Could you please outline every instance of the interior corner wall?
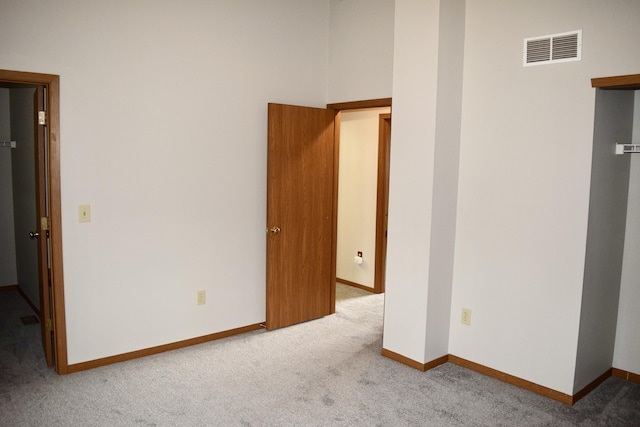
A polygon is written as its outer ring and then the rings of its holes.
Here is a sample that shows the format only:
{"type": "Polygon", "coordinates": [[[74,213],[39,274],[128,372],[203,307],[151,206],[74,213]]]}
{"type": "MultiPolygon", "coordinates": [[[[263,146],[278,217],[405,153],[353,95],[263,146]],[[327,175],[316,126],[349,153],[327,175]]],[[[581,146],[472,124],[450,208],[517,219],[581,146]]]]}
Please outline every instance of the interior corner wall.
{"type": "MultiPolygon", "coordinates": [[[[624,251],[616,333],[612,367],[640,375],[640,327],[640,312],[637,308],[638,301],[640,301],[640,265],[638,261],[640,257],[640,154],[631,154],[630,159],[630,172],[627,211],[626,232],[624,242],[624,251]]],[[[633,144],[640,144],[640,91],[635,91],[634,113],[633,144]]]]}
{"type": "Polygon", "coordinates": [[[590,78],[639,73],[640,61],[635,43],[640,37],[636,16],[640,16],[640,3],[621,0],[589,3],[588,9],[581,0],[525,2],[486,0],[480,2],[467,2],[458,203],[449,349],[451,354],[570,395],[574,388],[586,250],[595,102],[595,91],[590,84],[590,78]],[[580,61],[525,67],[521,64],[524,38],[577,30],[583,30],[582,57],[580,61]],[[473,310],[471,326],[460,324],[459,315],[462,306],[473,310]]]}
{"type": "Polygon", "coordinates": [[[395,0],[392,130],[391,134],[388,236],[383,347],[420,363],[426,363],[425,356],[428,290],[429,282],[434,174],[434,165],[438,82],[439,1],[395,0]]]}
{"type": "Polygon", "coordinates": [[[597,90],[596,95],[591,182],[584,279],[577,353],[574,393],[579,391],[612,367],[623,258],[629,177],[629,167],[630,155],[615,155],[615,142],[630,141],[632,136],[634,95],[632,91],[615,91],[597,90]]]}
{"type": "Polygon", "coordinates": [[[394,0],[330,0],[328,76],[328,102],[333,103],[392,97],[392,81],[394,38],[394,0]]]}
{"type": "Polygon", "coordinates": [[[463,68],[466,0],[440,1],[440,18],[438,68],[438,86],[434,165],[434,179],[429,280],[427,303],[427,323],[425,353],[425,360],[430,361],[448,354],[449,329],[451,308],[458,185],[463,68]]]}
{"type": "Polygon", "coordinates": [[[389,113],[390,108],[382,108],[342,111],[340,119],[340,131],[338,197],[338,221],[336,267],[336,277],[364,286],[373,288],[375,267],[377,191],[379,128],[379,115],[389,113]],[[363,264],[357,264],[353,261],[358,252],[363,252],[363,264]]]}
{"type": "Polygon", "coordinates": [[[29,238],[29,232],[39,229],[36,214],[35,146],[34,88],[12,88],[10,97],[11,115],[11,139],[16,141],[16,149],[11,149],[12,161],[13,205],[14,213],[15,242],[16,264],[18,284],[23,292],[36,307],[40,306],[39,276],[37,246],[37,241],[29,238]]]}
{"type": "MultiPolygon", "coordinates": [[[[13,208],[13,189],[11,153],[12,149],[8,147],[0,147],[0,287],[14,285],[18,284],[16,264],[15,243],[14,215],[13,208]]],[[[6,142],[11,140],[10,105],[10,89],[6,88],[0,88],[0,141],[6,142]]]]}

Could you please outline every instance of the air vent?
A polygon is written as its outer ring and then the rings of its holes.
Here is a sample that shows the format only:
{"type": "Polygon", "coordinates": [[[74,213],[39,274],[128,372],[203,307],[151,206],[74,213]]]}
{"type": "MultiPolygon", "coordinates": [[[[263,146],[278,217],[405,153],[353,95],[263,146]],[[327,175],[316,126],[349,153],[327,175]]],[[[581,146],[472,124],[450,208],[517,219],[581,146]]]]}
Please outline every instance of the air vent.
{"type": "Polygon", "coordinates": [[[523,65],[528,66],[555,63],[573,61],[579,61],[581,58],[582,34],[582,30],[578,30],[570,32],[544,36],[528,38],[524,40],[524,46],[523,65]]]}
{"type": "Polygon", "coordinates": [[[622,144],[616,144],[616,154],[623,154],[640,153],[640,144],[632,144],[624,143],[622,144]]]}

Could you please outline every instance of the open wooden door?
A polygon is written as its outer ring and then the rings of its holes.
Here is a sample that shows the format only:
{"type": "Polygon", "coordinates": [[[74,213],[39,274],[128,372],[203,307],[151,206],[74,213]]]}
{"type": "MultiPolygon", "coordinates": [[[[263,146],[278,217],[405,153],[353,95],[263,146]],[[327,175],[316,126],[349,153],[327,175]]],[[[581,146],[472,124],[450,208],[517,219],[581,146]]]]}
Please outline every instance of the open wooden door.
{"type": "Polygon", "coordinates": [[[379,114],[379,121],[378,167],[377,182],[376,221],[376,236],[375,259],[374,282],[374,293],[385,293],[387,241],[388,209],[389,193],[390,157],[391,125],[391,114],[379,114]]]}
{"type": "Polygon", "coordinates": [[[54,362],[53,347],[52,307],[51,300],[52,296],[49,263],[49,227],[47,177],[46,116],[46,92],[44,86],[38,86],[35,95],[35,138],[36,206],[37,230],[30,235],[37,239],[40,309],[42,337],[42,342],[47,366],[52,367],[54,362]]]}
{"type": "Polygon", "coordinates": [[[335,292],[334,288],[335,268],[332,254],[334,242],[334,124],[335,114],[334,110],[276,104],[268,104],[267,210],[267,234],[266,327],[270,330],[322,317],[335,311],[335,292]]]}

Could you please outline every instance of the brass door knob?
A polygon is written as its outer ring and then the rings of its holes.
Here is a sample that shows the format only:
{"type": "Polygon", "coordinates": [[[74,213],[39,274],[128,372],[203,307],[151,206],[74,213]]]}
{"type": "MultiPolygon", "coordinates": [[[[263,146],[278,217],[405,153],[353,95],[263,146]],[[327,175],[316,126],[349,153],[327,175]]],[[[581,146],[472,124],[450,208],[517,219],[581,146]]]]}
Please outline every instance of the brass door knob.
{"type": "Polygon", "coordinates": [[[266,231],[268,233],[275,234],[279,234],[281,231],[280,227],[274,226],[270,228],[267,228],[266,231]]]}

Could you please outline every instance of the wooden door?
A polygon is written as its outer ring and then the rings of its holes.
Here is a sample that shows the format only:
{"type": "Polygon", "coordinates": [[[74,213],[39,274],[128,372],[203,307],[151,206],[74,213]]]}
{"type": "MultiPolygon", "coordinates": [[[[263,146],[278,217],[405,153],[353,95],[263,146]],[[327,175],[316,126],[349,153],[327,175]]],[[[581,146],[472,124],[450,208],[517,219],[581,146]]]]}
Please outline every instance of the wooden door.
{"type": "Polygon", "coordinates": [[[335,266],[333,261],[334,229],[334,122],[335,114],[334,110],[275,104],[269,104],[268,111],[267,208],[267,232],[266,327],[270,330],[322,317],[335,311],[335,296],[334,292],[335,266]]]}
{"type": "Polygon", "coordinates": [[[37,229],[35,233],[38,241],[38,268],[42,342],[47,366],[52,367],[54,362],[53,349],[53,337],[51,299],[52,294],[51,289],[48,248],[49,231],[47,185],[46,179],[47,169],[46,124],[46,117],[40,121],[39,113],[46,110],[45,90],[44,86],[38,86],[35,95],[35,137],[36,207],[37,229]]]}
{"type": "Polygon", "coordinates": [[[391,122],[391,114],[379,114],[379,138],[377,186],[376,219],[376,240],[375,259],[374,282],[374,293],[385,293],[387,238],[388,212],[389,188],[390,158],[391,122]]]}

